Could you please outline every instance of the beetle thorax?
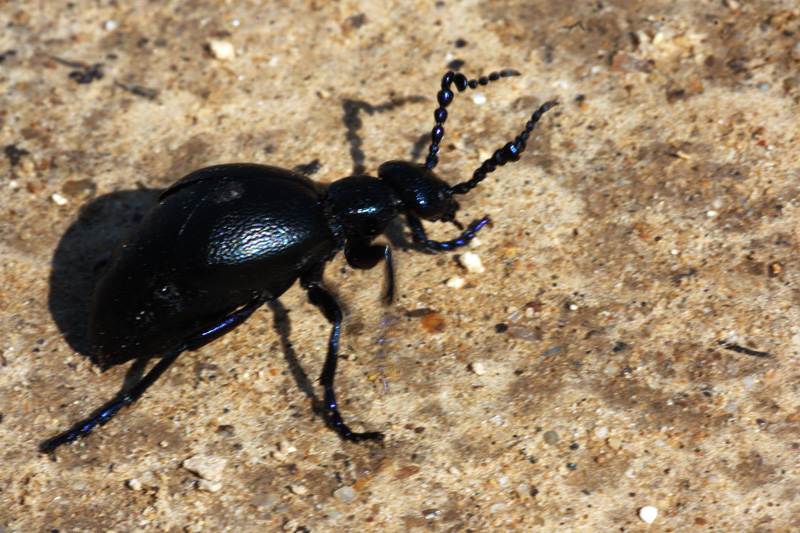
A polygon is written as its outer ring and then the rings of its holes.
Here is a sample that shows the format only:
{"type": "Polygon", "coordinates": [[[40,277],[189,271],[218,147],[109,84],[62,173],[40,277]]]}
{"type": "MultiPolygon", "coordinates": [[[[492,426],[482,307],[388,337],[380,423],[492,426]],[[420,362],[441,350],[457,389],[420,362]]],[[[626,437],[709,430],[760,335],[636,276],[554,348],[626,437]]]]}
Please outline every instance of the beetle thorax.
{"type": "Polygon", "coordinates": [[[389,224],[399,213],[400,201],[392,189],[380,179],[368,176],[352,176],[332,182],[328,188],[328,198],[334,220],[344,232],[346,238],[359,237],[371,238],[382,234],[389,224]]]}

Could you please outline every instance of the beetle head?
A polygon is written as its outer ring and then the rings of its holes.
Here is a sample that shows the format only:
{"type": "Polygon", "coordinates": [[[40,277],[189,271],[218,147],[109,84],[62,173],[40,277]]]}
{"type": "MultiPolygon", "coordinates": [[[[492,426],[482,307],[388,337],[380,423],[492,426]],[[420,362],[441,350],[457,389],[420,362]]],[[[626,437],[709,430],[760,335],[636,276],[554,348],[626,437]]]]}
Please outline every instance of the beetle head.
{"type": "Polygon", "coordinates": [[[403,161],[389,161],[381,165],[378,170],[378,177],[390,186],[402,203],[404,211],[416,217],[431,221],[441,220],[446,221],[452,221],[459,205],[452,199],[451,186],[436,176],[431,169],[415,163],[403,161]]]}

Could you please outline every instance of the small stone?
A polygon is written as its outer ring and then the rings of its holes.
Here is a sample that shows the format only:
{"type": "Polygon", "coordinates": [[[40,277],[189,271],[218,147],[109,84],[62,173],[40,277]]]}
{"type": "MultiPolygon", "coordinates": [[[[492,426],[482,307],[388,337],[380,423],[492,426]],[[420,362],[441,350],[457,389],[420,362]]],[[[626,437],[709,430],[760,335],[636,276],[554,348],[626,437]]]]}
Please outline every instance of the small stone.
{"type": "Polygon", "coordinates": [[[421,324],[424,329],[430,333],[439,333],[445,330],[446,324],[444,316],[435,312],[431,312],[422,317],[421,324]]]}
{"type": "Polygon", "coordinates": [[[381,459],[377,465],[375,470],[376,474],[384,474],[388,473],[394,469],[395,463],[395,459],[390,457],[386,457],[381,459]]]}
{"type": "Polygon", "coordinates": [[[421,470],[419,466],[413,465],[407,465],[397,470],[394,474],[394,477],[399,480],[406,479],[415,475],[421,470]]]}
{"type": "Polygon", "coordinates": [[[486,368],[484,364],[480,362],[473,362],[469,365],[472,372],[473,372],[477,375],[482,375],[486,374],[486,368]]]}
{"type": "Polygon", "coordinates": [[[326,517],[332,520],[336,520],[341,519],[344,515],[343,513],[335,509],[327,509],[323,511],[323,513],[326,517]]]}
{"type": "Polygon", "coordinates": [[[348,503],[352,501],[356,498],[356,492],[352,488],[347,486],[343,486],[333,492],[333,496],[341,503],[348,503]]]}
{"type": "Polygon", "coordinates": [[[653,506],[645,506],[639,509],[639,516],[641,520],[649,524],[654,522],[658,514],[658,509],[653,506]]]}
{"type": "Polygon", "coordinates": [[[205,479],[201,479],[198,483],[198,489],[208,492],[214,493],[219,491],[222,487],[222,483],[211,481],[205,479]]]}
{"type": "Polygon", "coordinates": [[[467,251],[459,256],[459,262],[468,272],[472,273],[476,273],[480,274],[485,272],[485,267],[483,266],[479,256],[475,252],[467,251]]]}
{"type": "Polygon", "coordinates": [[[279,496],[273,493],[269,493],[267,494],[253,499],[249,502],[252,506],[262,510],[271,508],[275,506],[280,500],[279,496]]]}
{"type": "Polygon", "coordinates": [[[127,463],[115,463],[110,466],[110,471],[116,473],[124,473],[130,470],[130,465],[127,463]]]}
{"type": "Polygon", "coordinates": [[[126,483],[129,488],[135,491],[140,491],[144,488],[143,487],[141,483],[138,479],[135,478],[129,479],[126,483]]]}
{"type": "Polygon", "coordinates": [[[211,40],[209,43],[209,50],[216,59],[221,60],[229,60],[235,58],[235,49],[232,43],[228,41],[216,40],[211,40]]]}
{"type": "Polygon", "coordinates": [[[465,284],[464,278],[457,276],[447,279],[446,285],[450,288],[457,289],[462,289],[465,284]]]}
{"type": "Polygon", "coordinates": [[[51,197],[52,201],[57,205],[62,206],[67,204],[68,203],[68,199],[64,196],[59,193],[55,193],[51,195],[51,197]]]}
{"type": "Polygon", "coordinates": [[[223,474],[227,461],[220,457],[201,455],[196,455],[186,459],[182,463],[182,467],[193,472],[202,478],[211,481],[218,481],[222,479],[223,474]]]}
{"type": "Polygon", "coordinates": [[[556,431],[550,430],[545,432],[543,436],[544,440],[547,444],[552,445],[557,443],[559,439],[559,437],[556,431]]]}
{"type": "Polygon", "coordinates": [[[308,493],[308,488],[303,485],[293,485],[291,486],[290,487],[290,491],[294,494],[300,496],[302,496],[308,493]]]}

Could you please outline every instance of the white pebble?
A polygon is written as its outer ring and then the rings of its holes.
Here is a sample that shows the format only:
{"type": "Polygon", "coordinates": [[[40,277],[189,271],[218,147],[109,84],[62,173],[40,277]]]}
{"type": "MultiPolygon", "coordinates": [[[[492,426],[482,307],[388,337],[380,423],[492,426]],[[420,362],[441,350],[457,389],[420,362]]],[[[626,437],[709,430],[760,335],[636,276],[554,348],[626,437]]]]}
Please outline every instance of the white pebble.
{"type": "Polygon", "coordinates": [[[51,195],[51,197],[52,201],[56,204],[60,206],[66,205],[68,203],[68,199],[62,195],[58,193],[55,193],[51,195]]]}
{"type": "Polygon", "coordinates": [[[641,520],[649,524],[654,522],[658,514],[658,509],[653,506],[645,506],[639,509],[639,516],[641,520]]]}
{"type": "Polygon", "coordinates": [[[129,488],[135,491],[140,491],[143,487],[141,483],[138,479],[134,478],[127,480],[127,484],[129,488]]]}
{"type": "Polygon", "coordinates": [[[235,48],[231,42],[219,40],[211,40],[209,43],[209,49],[214,57],[219,60],[229,60],[235,57],[235,48]]]}
{"type": "Polygon", "coordinates": [[[292,493],[296,495],[301,496],[305,495],[308,493],[308,489],[306,486],[302,485],[293,485],[289,487],[292,493]]]}
{"type": "Polygon", "coordinates": [[[486,374],[486,368],[484,364],[480,362],[473,362],[469,365],[472,372],[473,372],[477,375],[482,375],[486,374]]]}
{"type": "Polygon", "coordinates": [[[479,274],[485,272],[485,267],[483,266],[479,256],[473,252],[467,251],[459,256],[459,262],[468,272],[473,273],[477,273],[479,274]]]}
{"type": "Polygon", "coordinates": [[[104,29],[107,31],[114,31],[117,27],[117,25],[115,21],[111,20],[107,20],[104,24],[104,29]]]}
{"type": "Polygon", "coordinates": [[[456,276],[449,279],[446,283],[447,286],[454,289],[461,289],[465,284],[464,278],[456,276]]]}

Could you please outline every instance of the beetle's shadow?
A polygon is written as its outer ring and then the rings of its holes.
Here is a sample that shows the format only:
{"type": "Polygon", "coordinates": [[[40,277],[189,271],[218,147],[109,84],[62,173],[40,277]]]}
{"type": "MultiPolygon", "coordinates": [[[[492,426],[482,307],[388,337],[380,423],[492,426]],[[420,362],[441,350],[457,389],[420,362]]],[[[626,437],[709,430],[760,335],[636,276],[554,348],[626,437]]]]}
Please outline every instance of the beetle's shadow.
{"type": "Polygon", "coordinates": [[[91,201],[80,209],[78,216],[61,238],[52,258],[48,302],[49,310],[58,328],[71,348],[84,355],[90,355],[90,348],[87,336],[87,324],[94,287],[113,249],[154,204],[161,189],[140,189],[106,194],[91,201]]]}
{"type": "MultiPolygon", "coordinates": [[[[367,170],[364,164],[365,160],[365,155],[362,149],[363,139],[358,133],[363,124],[360,116],[362,112],[371,115],[390,111],[409,103],[428,102],[427,98],[418,95],[405,97],[394,97],[384,104],[374,105],[361,100],[343,99],[342,104],[344,113],[343,122],[347,130],[346,139],[350,147],[350,154],[353,161],[353,175],[363,175],[367,170]]],[[[412,162],[420,159],[424,150],[429,142],[430,134],[426,132],[413,145],[411,156],[412,162]]]]}
{"type": "Polygon", "coordinates": [[[289,317],[289,313],[285,306],[278,300],[274,300],[267,303],[272,312],[274,319],[274,328],[280,338],[284,358],[295,381],[299,389],[307,395],[312,401],[316,411],[320,412],[321,404],[314,391],[314,385],[300,363],[291,341],[291,323],[289,317]]]}

